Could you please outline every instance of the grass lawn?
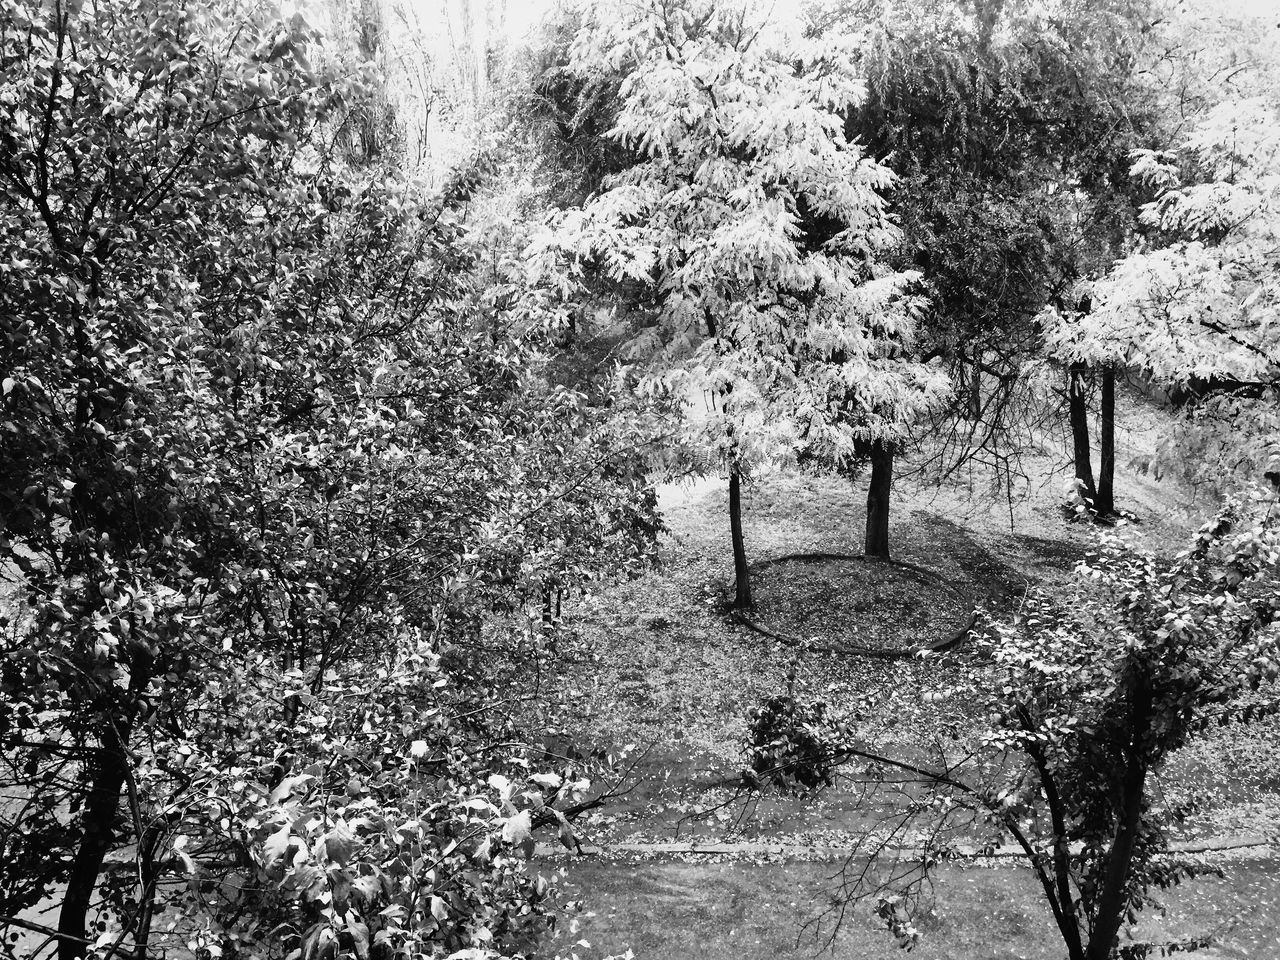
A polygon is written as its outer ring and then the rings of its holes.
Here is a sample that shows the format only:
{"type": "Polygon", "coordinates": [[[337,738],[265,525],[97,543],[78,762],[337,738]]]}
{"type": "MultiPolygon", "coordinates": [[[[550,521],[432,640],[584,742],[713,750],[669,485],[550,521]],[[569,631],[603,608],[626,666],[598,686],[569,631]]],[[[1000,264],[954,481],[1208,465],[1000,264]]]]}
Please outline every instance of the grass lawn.
{"type": "MultiPolygon", "coordinates": [[[[741,769],[746,709],[781,689],[789,666],[797,663],[804,694],[861,714],[863,733],[908,748],[963,718],[964,705],[947,700],[961,666],[943,659],[894,662],[833,652],[844,641],[870,646],[909,646],[945,635],[974,603],[1009,612],[1029,585],[1054,591],[1067,580],[1098,534],[1089,524],[1067,523],[1057,505],[1065,460],[1048,444],[1028,465],[1036,480],[1013,505],[977,490],[896,486],[891,528],[894,557],[934,571],[933,579],[838,559],[773,561],[792,554],[857,554],[861,545],[864,489],[844,480],[777,471],[759,477],[744,490],[747,554],[753,563],[758,623],[823,649],[787,646],[748,630],[725,615],[731,575],[725,483],[711,479],[661,490],[660,503],[669,528],[659,569],[567,607],[549,723],[577,744],[650,748],[639,770],[649,778],[628,797],[591,814],[579,824],[584,841],[690,838],[839,844],[885,811],[845,786],[808,800],[774,796],[734,807],[719,807],[731,790],[715,783],[741,769]]],[[[646,960],[813,957],[824,949],[830,926],[811,925],[830,905],[839,864],[693,855],[656,860],[629,856],[567,859],[563,897],[583,903],[577,931],[557,943],[560,955],[595,959],[630,949],[646,960]]],[[[916,922],[925,939],[911,955],[930,960],[1001,960],[1062,957],[1056,931],[1029,870],[1005,861],[998,866],[948,865],[936,873],[934,913],[916,922]]],[[[1155,788],[1203,803],[1186,836],[1280,834],[1280,722],[1209,732],[1172,762],[1155,788]]],[[[1223,939],[1200,957],[1280,958],[1280,871],[1271,860],[1234,859],[1225,880],[1203,878],[1170,892],[1166,919],[1146,918],[1135,935],[1163,941],[1222,929],[1223,939]]],[[[1213,507],[1186,490],[1125,469],[1123,455],[1116,480],[1120,502],[1141,520],[1116,531],[1141,546],[1170,552],[1213,507]]],[[[903,955],[865,903],[847,916],[834,943],[838,955],[875,960],[903,955]]]]}
{"type": "MultiPolygon", "coordinates": [[[[790,647],[750,631],[724,614],[730,576],[724,483],[710,480],[662,490],[662,507],[669,526],[662,566],[636,580],[617,585],[567,608],[560,660],[549,682],[551,714],[530,722],[554,727],[579,744],[613,747],[631,743],[652,749],[645,771],[665,776],[665,799],[643,789],[620,809],[604,810],[590,830],[613,818],[607,837],[660,837],[676,829],[670,796],[692,799],[682,786],[730,776],[742,768],[747,709],[784,688],[788,667],[797,662],[804,695],[826,700],[836,712],[857,711],[866,739],[908,748],[965,719],[965,704],[949,699],[963,669],[944,658],[895,662],[790,647]]],[[[845,480],[780,472],[761,477],[747,489],[744,514],[761,624],[831,650],[844,640],[878,646],[908,646],[945,636],[974,602],[1008,612],[1029,584],[1052,590],[1069,578],[1097,535],[1090,526],[1064,521],[1050,483],[1015,508],[1013,530],[1006,509],[987,509],[957,492],[904,487],[897,493],[892,536],[896,558],[928,568],[945,581],[945,589],[905,571],[846,561],[768,563],[791,553],[856,554],[864,513],[855,488],[845,480]]],[[[1280,831],[1280,722],[1210,731],[1172,762],[1159,787],[1181,800],[1200,799],[1203,814],[1188,834],[1280,831]]],[[[1155,549],[1176,549],[1196,519],[1180,505],[1161,507],[1176,495],[1143,478],[1123,476],[1147,521],[1118,532],[1155,549]]],[[[791,805],[770,828],[788,832],[836,827],[848,822],[791,805]]],[[[838,810],[851,804],[836,795],[824,802],[838,810]]],[[[715,824],[695,830],[714,836],[715,824]]]]}
{"type": "MultiPolygon", "coordinates": [[[[830,923],[816,928],[810,923],[827,909],[840,864],[804,862],[679,862],[579,861],[569,865],[563,893],[583,903],[577,931],[555,944],[562,957],[573,951],[586,960],[632,950],[640,960],[775,960],[814,957],[826,949],[830,923]],[[579,938],[589,940],[590,948],[571,946],[579,938]]],[[[919,960],[1059,960],[1064,955],[1047,908],[1038,897],[1031,871],[1020,867],[948,866],[937,873],[933,915],[916,923],[923,939],[910,956],[919,960]]],[[[1148,939],[1180,937],[1222,929],[1222,941],[1194,957],[1270,960],[1280,955],[1280,879],[1271,861],[1242,860],[1227,864],[1228,879],[1207,878],[1186,884],[1167,897],[1168,917],[1144,922],[1137,933],[1148,939]]],[[[906,957],[866,905],[851,910],[832,945],[836,956],[877,960],[906,957]]]]}

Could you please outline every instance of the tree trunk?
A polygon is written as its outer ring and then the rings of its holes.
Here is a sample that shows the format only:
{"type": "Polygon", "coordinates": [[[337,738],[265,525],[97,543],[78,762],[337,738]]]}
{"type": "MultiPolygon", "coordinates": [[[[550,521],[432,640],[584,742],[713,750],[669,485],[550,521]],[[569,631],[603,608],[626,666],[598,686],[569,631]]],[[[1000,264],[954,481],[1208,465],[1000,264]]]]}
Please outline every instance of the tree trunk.
{"type": "Polygon", "coordinates": [[[1095,508],[1099,516],[1106,517],[1114,513],[1115,417],[1115,367],[1107,366],[1102,373],[1100,407],[1100,448],[1098,484],[1096,504],[1095,508]]]}
{"type": "Polygon", "coordinates": [[[87,915],[104,858],[111,849],[114,837],[114,825],[121,791],[125,781],[128,760],[119,741],[113,737],[100,748],[92,763],[91,784],[86,801],[83,818],[83,834],[71,866],[58,924],[59,935],[58,960],[81,960],[87,953],[87,915]]]}
{"type": "Polygon", "coordinates": [[[1144,744],[1150,724],[1151,696],[1144,681],[1139,681],[1132,695],[1131,734],[1124,750],[1126,765],[1120,784],[1121,796],[1115,835],[1103,874],[1085,960],[1109,960],[1125,915],[1127,906],[1125,893],[1138,838],[1147,771],[1144,759],[1144,744]]]}
{"type": "Polygon", "coordinates": [[[486,0],[485,6],[486,20],[485,71],[485,89],[491,89],[498,80],[497,73],[502,52],[501,45],[506,34],[506,21],[508,0],[486,0]]]}
{"type": "Polygon", "coordinates": [[[979,356],[975,354],[970,375],[970,382],[968,386],[968,414],[970,419],[976,422],[980,419],[982,411],[981,393],[982,381],[981,361],[979,356]]]}
{"type": "Polygon", "coordinates": [[[562,600],[564,592],[559,585],[559,578],[555,579],[542,585],[542,622],[545,628],[550,628],[559,622],[562,616],[562,600]]]}
{"type": "Polygon", "coordinates": [[[1088,428],[1086,388],[1084,381],[1087,366],[1082,363],[1072,363],[1069,369],[1069,415],[1073,439],[1075,474],[1091,507],[1097,502],[1097,493],[1092,470],[1088,428]]]}
{"type": "Polygon", "coordinates": [[[446,14],[453,54],[458,72],[460,84],[464,91],[464,97],[472,107],[477,107],[481,99],[481,83],[484,76],[480,62],[481,56],[476,41],[474,0],[458,0],[446,14]],[[456,37],[453,32],[454,11],[456,14],[458,33],[456,37]]]}
{"type": "MultiPolygon", "coordinates": [[[[101,724],[100,745],[86,761],[84,773],[89,785],[85,795],[81,837],[70,867],[58,922],[58,960],[79,960],[87,955],[88,912],[104,860],[116,840],[115,828],[121,793],[129,775],[128,747],[140,694],[150,686],[155,662],[149,652],[139,649],[127,663],[129,670],[128,707],[111,701],[99,715],[101,724]]],[[[154,896],[154,886],[145,881],[138,894],[149,913],[149,899],[154,896]]],[[[144,845],[146,838],[138,835],[137,842],[144,845]]]]}
{"type": "Polygon", "coordinates": [[[736,466],[731,468],[729,482],[729,503],[731,531],[735,576],[735,596],[733,609],[748,609],[753,606],[743,533],[741,515],[740,475],[736,466]]]}
{"type": "Polygon", "coordinates": [[[868,556],[889,559],[889,529],[890,497],[895,446],[892,442],[877,440],[871,446],[871,475],[868,489],[864,553],[868,556]]]}

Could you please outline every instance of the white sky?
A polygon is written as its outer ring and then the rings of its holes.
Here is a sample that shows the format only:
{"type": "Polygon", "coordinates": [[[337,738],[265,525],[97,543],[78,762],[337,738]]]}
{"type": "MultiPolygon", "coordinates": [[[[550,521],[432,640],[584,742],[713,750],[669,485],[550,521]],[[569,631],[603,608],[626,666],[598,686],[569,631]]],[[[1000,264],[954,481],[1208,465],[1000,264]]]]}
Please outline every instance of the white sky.
{"type": "Polygon", "coordinates": [[[1191,6],[1208,12],[1219,10],[1239,15],[1251,16],[1280,17],[1280,0],[1190,0],[1191,6]]]}
{"type": "MultiPolygon", "coordinates": [[[[1276,24],[1280,24],[1280,0],[1182,0],[1190,8],[1208,14],[1218,13],[1233,16],[1274,18],[1276,24]]],[[[545,13],[555,5],[556,0],[508,0],[507,17],[507,32],[510,39],[517,39],[526,35],[531,27],[538,22],[545,13]]],[[[445,0],[410,0],[411,4],[422,10],[438,8],[445,0]]],[[[786,7],[788,0],[777,0],[780,6],[786,7]]]]}

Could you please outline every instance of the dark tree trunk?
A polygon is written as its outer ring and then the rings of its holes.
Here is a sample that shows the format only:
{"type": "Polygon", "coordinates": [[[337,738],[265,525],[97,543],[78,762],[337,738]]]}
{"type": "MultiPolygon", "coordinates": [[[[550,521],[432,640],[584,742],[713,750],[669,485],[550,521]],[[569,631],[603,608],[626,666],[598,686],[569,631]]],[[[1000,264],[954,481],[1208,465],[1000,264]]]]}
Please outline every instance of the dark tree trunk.
{"type": "Polygon", "coordinates": [[[1138,838],[1147,771],[1143,756],[1144,744],[1151,721],[1151,695],[1144,682],[1139,682],[1132,695],[1131,732],[1128,744],[1123,745],[1126,764],[1121,780],[1116,832],[1101,879],[1101,890],[1096,903],[1086,960],[1109,960],[1127,910],[1126,891],[1138,838]]]}
{"type": "Polygon", "coordinates": [[[1069,370],[1069,415],[1073,440],[1075,475],[1080,482],[1085,496],[1092,507],[1097,501],[1097,493],[1092,470],[1088,426],[1087,400],[1085,378],[1087,367],[1084,363],[1072,363],[1069,370]]]}
{"type": "Polygon", "coordinates": [[[748,609],[753,606],[742,525],[741,510],[740,477],[739,471],[735,467],[731,469],[729,481],[729,507],[735,578],[735,596],[733,609],[748,609]]]}
{"type": "Polygon", "coordinates": [[[120,743],[113,736],[97,752],[91,764],[91,781],[83,816],[83,834],[71,866],[58,924],[59,935],[58,960],[80,960],[86,955],[87,917],[93,894],[105,856],[110,852],[114,838],[114,827],[121,791],[125,782],[127,758],[120,743]]]}
{"type": "MultiPolygon", "coordinates": [[[[81,823],[82,834],[70,867],[58,922],[58,960],[79,960],[87,954],[88,913],[104,860],[116,840],[116,822],[122,790],[129,776],[128,748],[140,695],[150,686],[155,663],[150,653],[137,650],[129,663],[128,706],[111,701],[100,715],[100,745],[85,763],[84,774],[88,782],[81,823]]],[[[149,920],[150,901],[154,894],[154,886],[144,879],[144,888],[138,891],[149,920]]],[[[147,838],[139,835],[136,842],[146,845],[147,838]]]]}
{"type": "Polygon", "coordinates": [[[889,525],[890,499],[895,445],[891,442],[876,440],[871,447],[871,474],[867,499],[865,542],[864,551],[867,556],[888,559],[890,555],[889,546],[889,525]]]}
{"type": "Polygon", "coordinates": [[[980,419],[982,411],[982,400],[981,396],[982,380],[981,362],[979,356],[975,354],[970,375],[970,382],[968,386],[968,414],[970,419],[976,421],[980,419]]]}
{"type": "Polygon", "coordinates": [[[1100,446],[1099,469],[1097,496],[1095,508],[1099,516],[1109,516],[1114,513],[1115,419],[1115,367],[1107,366],[1102,373],[1100,405],[1100,446]]]}

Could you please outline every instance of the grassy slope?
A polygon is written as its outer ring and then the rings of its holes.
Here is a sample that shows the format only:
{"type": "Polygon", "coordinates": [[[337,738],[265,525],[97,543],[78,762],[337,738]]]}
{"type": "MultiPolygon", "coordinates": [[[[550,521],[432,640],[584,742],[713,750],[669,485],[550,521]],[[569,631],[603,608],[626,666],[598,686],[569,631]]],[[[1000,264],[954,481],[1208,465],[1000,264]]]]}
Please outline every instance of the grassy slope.
{"type": "MultiPolygon", "coordinates": [[[[651,747],[643,771],[664,778],[585,822],[586,838],[775,837],[782,841],[833,842],[866,824],[857,797],[838,791],[811,802],[775,798],[707,816],[728,792],[697,785],[740,767],[745,710],[762,697],[780,690],[794,651],[744,629],[724,617],[732,566],[727,545],[727,495],[723,481],[707,480],[660,491],[669,531],[662,568],[632,583],[616,586],[567,611],[559,724],[577,740],[614,745],[635,742],[651,747]]],[[[569,866],[570,895],[587,899],[583,931],[611,951],[632,947],[641,957],[777,957],[814,955],[815,941],[795,942],[799,923],[821,911],[833,866],[825,864],[717,862],[691,856],[690,862],[576,861],[569,866]]],[[[1097,533],[1087,525],[1066,523],[1057,507],[1066,468],[1059,441],[1048,437],[1024,465],[1034,478],[1011,504],[980,489],[896,486],[892,527],[895,556],[934,569],[977,600],[1008,605],[1031,582],[1050,587],[1066,579],[1097,533]]],[[[905,644],[951,627],[954,611],[908,577],[896,586],[869,585],[854,566],[778,564],[756,574],[759,618],[792,635],[857,636],[886,618],[907,621],[905,644]]],[[[942,874],[939,920],[918,956],[970,960],[1061,955],[1024,871],[954,867],[942,874]]],[[[756,478],[744,495],[747,549],[753,562],[800,552],[858,553],[863,521],[862,488],[838,479],[775,472],[756,478]]],[[[1216,733],[1188,750],[1161,786],[1171,790],[1202,789],[1213,798],[1195,833],[1275,832],[1280,828],[1274,771],[1280,732],[1216,733]]],[[[808,653],[801,658],[800,677],[810,693],[882,719],[882,735],[907,743],[947,716],[934,700],[950,683],[946,664],[893,664],[853,657],[808,653]]],[[[1144,547],[1170,551],[1213,507],[1205,497],[1126,468],[1155,444],[1161,424],[1131,406],[1118,460],[1117,499],[1141,521],[1118,531],[1144,547]]],[[[1280,924],[1270,863],[1242,865],[1228,882],[1198,881],[1170,902],[1187,920],[1172,933],[1208,929],[1246,903],[1260,911],[1220,956],[1280,956],[1273,932],[1280,924]]],[[[886,958],[897,953],[862,908],[842,942],[848,955],[886,958]]]]}
{"type": "MultiPolygon", "coordinates": [[[[566,704],[563,724],[583,739],[604,743],[657,742],[730,763],[736,761],[746,707],[780,686],[793,652],[728,622],[722,613],[732,569],[727,543],[727,492],[723,481],[708,479],[660,490],[660,504],[669,528],[660,569],[634,582],[613,587],[567,609],[566,672],[560,681],[566,704]]],[[[1012,504],[983,490],[923,487],[904,482],[895,489],[891,533],[895,557],[936,571],[961,591],[963,603],[1015,598],[1029,583],[1051,584],[1068,577],[1097,534],[1089,525],[1065,523],[1058,506],[1064,464],[1048,440],[1046,451],[1026,457],[1027,471],[1037,477],[1012,504]]],[[[790,564],[768,568],[754,577],[763,622],[790,635],[859,638],[859,632],[886,636],[885,620],[902,622],[902,645],[938,638],[958,626],[953,596],[943,599],[904,580],[896,589],[855,595],[862,573],[848,566],[797,570],[790,564]]],[[[774,472],[756,478],[743,494],[747,546],[752,562],[800,552],[860,553],[864,512],[862,487],[838,478],[774,472]]],[[[830,697],[857,698],[891,692],[896,702],[879,706],[907,725],[920,698],[938,687],[937,669],[881,664],[836,657],[809,656],[801,673],[830,697]]],[[[1122,502],[1143,519],[1121,531],[1144,545],[1166,549],[1184,536],[1196,517],[1186,490],[1166,488],[1123,467],[1131,455],[1122,452],[1117,480],[1122,502]]]]}

